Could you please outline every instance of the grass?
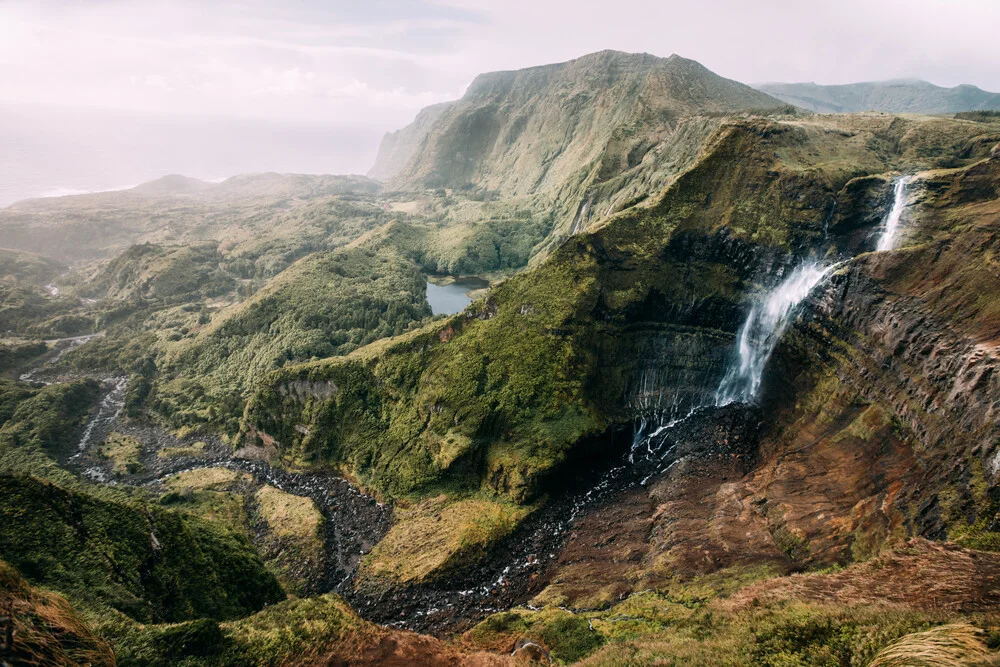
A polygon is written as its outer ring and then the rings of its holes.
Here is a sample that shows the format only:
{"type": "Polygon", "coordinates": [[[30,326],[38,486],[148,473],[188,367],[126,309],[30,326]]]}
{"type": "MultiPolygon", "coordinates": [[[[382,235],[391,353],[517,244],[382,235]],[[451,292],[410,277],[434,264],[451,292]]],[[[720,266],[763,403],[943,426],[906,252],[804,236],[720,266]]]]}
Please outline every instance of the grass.
{"type": "Polygon", "coordinates": [[[271,531],[279,538],[288,538],[293,540],[311,542],[317,539],[317,534],[323,517],[310,498],[289,494],[266,484],[256,494],[256,499],[260,507],[261,514],[271,531]]]}
{"type": "MultiPolygon", "coordinates": [[[[932,654],[936,643],[953,644],[952,656],[985,657],[982,629],[970,629],[968,635],[979,637],[976,643],[963,643],[963,637],[948,637],[950,630],[939,630],[926,639],[917,634],[947,623],[960,615],[934,612],[807,603],[764,605],[737,612],[721,611],[706,603],[692,608],[671,602],[650,592],[637,595],[604,612],[576,614],[550,607],[539,611],[517,610],[494,615],[461,637],[465,648],[509,651],[520,642],[531,641],[544,646],[556,664],[618,667],[646,665],[698,665],[718,667],[867,666],[898,639],[912,637],[911,648],[900,650],[912,656],[932,654]]],[[[914,661],[880,663],[915,665],[926,664],[914,661]]],[[[984,624],[995,622],[995,617],[981,619],[984,624]]]]}
{"type": "Polygon", "coordinates": [[[203,441],[197,441],[187,445],[171,447],[165,447],[157,451],[158,458],[168,459],[184,457],[197,457],[204,453],[208,445],[203,441]]]}
{"type": "Polygon", "coordinates": [[[179,491],[187,489],[194,490],[222,490],[238,481],[250,481],[250,475],[223,467],[206,467],[182,472],[167,478],[164,483],[170,490],[179,491]]]}
{"type": "Polygon", "coordinates": [[[1000,664],[1000,657],[988,649],[985,642],[986,634],[982,629],[963,623],[940,626],[927,631],[906,635],[881,651],[867,667],[949,667],[953,665],[963,664],[967,665],[976,664],[984,666],[1000,664]]]}
{"type": "Polygon", "coordinates": [[[144,467],[140,460],[142,445],[136,438],[117,432],[111,432],[99,446],[97,451],[99,458],[112,461],[112,472],[116,475],[135,474],[143,471],[144,467]]]}
{"type": "Polygon", "coordinates": [[[30,582],[60,593],[95,617],[120,614],[142,621],[177,621],[201,617],[230,618],[246,614],[285,596],[276,580],[270,575],[246,538],[189,514],[174,511],[150,502],[139,492],[90,484],[59,468],[51,457],[68,448],[78,427],[85,421],[98,394],[96,383],[85,381],[31,389],[12,383],[0,386],[3,423],[0,427],[0,554],[30,582]]]}
{"type": "Polygon", "coordinates": [[[275,666],[297,664],[348,664],[348,660],[363,657],[365,648],[386,632],[360,619],[340,597],[330,594],[307,599],[290,600],[273,605],[262,611],[242,619],[225,623],[203,620],[171,625],[142,625],[123,623],[116,630],[118,667],[171,667],[180,663],[191,667],[236,667],[246,665],[275,666]]]}
{"type": "Polygon", "coordinates": [[[247,527],[248,521],[244,497],[235,487],[247,484],[252,480],[251,475],[217,467],[192,470],[168,477],[163,484],[170,490],[159,499],[160,504],[195,515],[224,529],[246,538],[251,537],[247,527]]]}
{"type": "Polygon", "coordinates": [[[324,570],[327,555],[324,540],[324,518],[312,499],[283,492],[270,485],[265,485],[255,492],[253,503],[257,509],[252,518],[255,524],[263,527],[263,533],[258,541],[258,545],[270,568],[287,591],[301,596],[316,592],[316,580],[324,570]]]}
{"type": "Polygon", "coordinates": [[[530,509],[508,503],[479,499],[470,499],[451,501],[443,497],[426,500],[407,510],[397,510],[396,521],[388,533],[363,560],[360,576],[364,579],[375,579],[391,585],[422,583],[443,576],[487,554],[496,543],[511,532],[530,509]]]}
{"type": "Polygon", "coordinates": [[[208,323],[174,342],[167,341],[157,361],[159,375],[147,406],[157,417],[176,427],[207,425],[230,433],[237,429],[245,397],[268,372],[292,362],[345,354],[370,341],[402,333],[431,314],[424,295],[424,279],[415,266],[388,248],[379,252],[357,249],[315,254],[294,264],[252,297],[215,315],[208,323]]]}
{"type": "Polygon", "coordinates": [[[9,628],[12,632],[13,644],[4,650],[0,648],[0,661],[24,667],[71,667],[79,665],[115,666],[115,657],[110,646],[90,629],[66,600],[60,595],[31,586],[7,563],[0,561],[0,631],[0,647],[6,643],[5,633],[9,628]]]}

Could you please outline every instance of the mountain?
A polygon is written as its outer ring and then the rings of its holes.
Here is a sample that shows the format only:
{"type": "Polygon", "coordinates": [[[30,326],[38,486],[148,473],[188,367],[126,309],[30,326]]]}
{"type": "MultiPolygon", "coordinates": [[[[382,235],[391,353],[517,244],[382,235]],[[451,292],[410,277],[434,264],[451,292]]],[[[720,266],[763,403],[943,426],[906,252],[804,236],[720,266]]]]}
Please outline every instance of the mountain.
{"type": "Polygon", "coordinates": [[[605,52],[568,63],[481,76],[462,100],[432,109],[383,146],[384,184],[365,178],[256,174],[207,185],[173,177],[139,190],[16,205],[0,212],[2,240],[22,250],[0,252],[0,659],[14,664],[231,665],[797,665],[1000,664],[1000,271],[1000,117],[803,113],[686,60],[605,52]],[[435,316],[425,295],[431,274],[489,276],[462,312],[435,316]],[[27,252],[32,247],[72,261],[72,268],[27,252]]]}
{"type": "Polygon", "coordinates": [[[813,83],[769,83],[757,85],[757,89],[785,102],[812,111],[822,113],[844,113],[870,111],[901,113],[943,114],[980,110],[1000,110],[1000,94],[988,92],[971,85],[961,85],[950,88],[941,87],[922,80],[907,79],[839,85],[820,85],[813,83]]]}
{"type": "Polygon", "coordinates": [[[613,158],[623,158],[608,172],[632,167],[685,116],[781,107],[780,102],[743,84],[720,77],[694,61],[674,55],[664,59],[651,55],[604,51],[563,63],[477,76],[461,100],[424,111],[412,125],[385,139],[372,172],[399,189],[431,187],[457,188],[472,185],[507,196],[529,194],[565,184],[573,174],[586,179],[588,166],[613,158]]]}
{"type": "Polygon", "coordinates": [[[211,183],[198,179],[176,174],[172,174],[144,183],[132,188],[132,191],[155,195],[173,195],[194,193],[211,187],[211,183]]]}

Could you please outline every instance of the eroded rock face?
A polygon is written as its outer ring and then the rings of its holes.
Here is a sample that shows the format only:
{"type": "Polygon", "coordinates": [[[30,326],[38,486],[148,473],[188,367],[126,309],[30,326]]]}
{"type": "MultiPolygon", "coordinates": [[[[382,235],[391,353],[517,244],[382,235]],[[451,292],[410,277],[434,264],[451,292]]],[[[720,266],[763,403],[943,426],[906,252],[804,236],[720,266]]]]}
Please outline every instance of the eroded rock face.
{"type": "MultiPolygon", "coordinates": [[[[700,504],[701,518],[687,533],[706,533],[713,548],[722,545],[727,531],[746,526],[749,535],[767,534],[793,563],[824,563],[868,556],[889,540],[911,534],[937,538],[967,536],[977,520],[987,522],[974,530],[993,531],[989,519],[996,511],[989,490],[996,483],[999,430],[996,418],[1000,389],[998,344],[1000,329],[991,301],[1000,291],[1000,281],[990,258],[1000,242],[1000,210],[992,184],[997,181],[997,167],[984,164],[930,181],[922,206],[925,212],[910,234],[924,244],[911,250],[867,255],[855,261],[812,300],[811,311],[784,340],[768,369],[766,411],[774,416],[762,442],[757,468],[733,486],[720,481],[700,504]]],[[[676,509],[670,525],[688,514],[676,509]]],[[[689,475],[680,484],[693,485],[689,475]]]]}

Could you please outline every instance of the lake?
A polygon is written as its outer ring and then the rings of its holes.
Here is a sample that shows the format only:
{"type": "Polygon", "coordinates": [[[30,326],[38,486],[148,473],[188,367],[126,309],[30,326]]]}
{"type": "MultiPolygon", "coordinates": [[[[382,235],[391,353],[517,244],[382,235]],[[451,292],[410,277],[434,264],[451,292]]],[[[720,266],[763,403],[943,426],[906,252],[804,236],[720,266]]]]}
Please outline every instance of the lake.
{"type": "Polygon", "coordinates": [[[451,315],[462,311],[472,300],[468,292],[488,287],[488,282],[478,278],[460,278],[447,285],[437,285],[429,281],[426,285],[427,291],[427,299],[434,315],[451,315]]]}

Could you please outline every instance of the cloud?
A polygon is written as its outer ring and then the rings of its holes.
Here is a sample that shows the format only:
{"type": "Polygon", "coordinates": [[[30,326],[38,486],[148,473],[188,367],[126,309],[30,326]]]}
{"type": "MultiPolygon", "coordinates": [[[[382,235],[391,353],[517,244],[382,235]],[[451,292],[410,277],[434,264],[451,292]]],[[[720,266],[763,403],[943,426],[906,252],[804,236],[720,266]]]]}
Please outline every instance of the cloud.
{"type": "Polygon", "coordinates": [[[361,124],[392,128],[405,124],[422,106],[458,96],[477,73],[564,60],[605,48],[668,55],[675,52],[698,60],[720,74],[745,81],[810,80],[824,83],[920,76],[947,86],[965,82],[1000,91],[1000,41],[991,33],[1000,22],[1000,5],[993,0],[843,0],[835,2],[704,0],[697,2],[652,2],[648,0],[505,0],[369,0],[363,3],[350,0],[249,0],[206,3],[189,0],[108,0],[67,3],[54,0],[8,0],[0,2],[0,82],[6,101],[100,106],[184,113],[265,117],[297,122],[361,124]]]}

